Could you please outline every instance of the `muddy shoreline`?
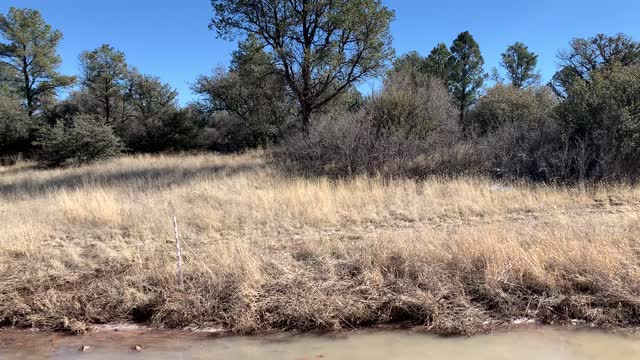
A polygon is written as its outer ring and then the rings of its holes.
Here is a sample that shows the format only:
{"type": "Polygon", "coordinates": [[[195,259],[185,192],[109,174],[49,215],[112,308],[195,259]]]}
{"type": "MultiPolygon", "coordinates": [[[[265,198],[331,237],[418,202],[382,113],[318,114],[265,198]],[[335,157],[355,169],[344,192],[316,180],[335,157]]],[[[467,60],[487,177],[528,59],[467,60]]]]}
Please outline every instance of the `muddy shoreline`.
{"type": "Polygon", "coordinates": [[[448,337],[436,336],[424,327],[384,327],[319,334],[304,332],[273,332],[249,336],[236,336],[230,332],[212,328],[180,330],[151,328],[128,324],[95,327],[83,335],[74,335],[29,329],[0,329],[0,358],[28,360],[61,359],[88,359],[93,360],[120,359],[124,356],[134,356],[139,359],[198,359],[221,358],[238,360],[249,359],[289,360],[310,359],[418,359],[427,356],[432,358],[467,359],[471,356],[477,359],[494,359],[509,354],[525,360],[542,358],[569,360],[606,356],[611,359],[626,359],[640,354],[640,342],[635,329],[619,329],[615,331],[578,324],[552,325],[540,325],[529,322],[520,322],[507,326],[497,327],[492,333],[475,336],[456,336],[448,337]]]}
{"type": "Polygon", "coordinates": [[[329,331],[303,331],[274,329],[250,334],[239,334],[220,326],[175,328],[159,327],[153,327],[135,323],[109,324],[98,324],[88,325],[84,332],[60,331],[48,329],[9,327],[0,327],[0,340],[7,336],[14,336],[27,334],[34,335],[69,337],[77,337],[90,336],[98,334],[102,335],[111,333],[119,335],[134,334],[143,335],[141,334],[169,335],[198,338],[252,337],[279,336],[317,336],[338,337],[347,336],[352,333],[393,332],[398,332],[402,331],[440,337],[469,337],[500,333],[537,329],[548,329],[560,331],[595,331],[607,334],[613,334],[628,335],[640,333],[640,327],[632,326],[599,326],[579,320],[549,324],[543,324],[533,319],[523,318],[508,322],[485,324],[485,328],[477,329],[472,333],[459,332],[459,334],[443,333],[433,326],[420,326],[409,324],[394,324],[329,331]]]}

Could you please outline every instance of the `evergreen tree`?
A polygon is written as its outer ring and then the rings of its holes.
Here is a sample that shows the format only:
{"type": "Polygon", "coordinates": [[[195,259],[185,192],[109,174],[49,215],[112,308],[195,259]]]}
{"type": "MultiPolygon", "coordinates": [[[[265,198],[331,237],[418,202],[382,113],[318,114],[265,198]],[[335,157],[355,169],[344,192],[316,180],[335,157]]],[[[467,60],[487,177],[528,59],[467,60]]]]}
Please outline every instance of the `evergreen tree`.
{"type": "Polygon", "coordinates": [[[419,54],[417,51],[412,51],[403,55],[394,60],[390,75],[394,73],[423,73],[425,68],[425,63],[426,59],[419,54]]]}
{"type": "Polygon", "coordinates": [[[477,100],[479,96],[479,92],[483,85],[486,75],[483,70],[484,60],[481,54],[479,46],[470,33],[467,31],[460,34],[454,41],[450,49],[451,55],[449,63],[450,72],[449,77],[449,84],[451,92],[458,106],[460,113],[460,121],[465,131],[469,131],[469,124],[465,124],[465,115],[468,110],[477,100]]]}
{"type": "Polygon", "coordinates": [[[434,47],[429,55],[425,60],[424,71],[428,74],[441,80],[446,85],[448,82],[450,74],[450,60],[452,55],[445,43],[441,43],[434,47]]]}
{"type": "Polygon", "coordinates": [[[516,43],[508,47],[506,51],[501,56],[501,65],[506,70],[508,79],[513,86],[517,88],[525,88],[535,83],[540,79],[540,75],[535,72],[538,59],[538,55],[530,51],[526,45],[520,42],[516,42],[516,43]]]}
{"type": "MultiPolygon", "coordinates": [[[[277,68],[274,64],[271,54],[265,51],[265,45],[254,35],[250,35],[238,44],[238,50],[233,52],[229,70],[219,69],[211,76],[200,76],[193,88],[196,93],[202,96],[201,107],[211,114],[226,113],[228,121],[238,125],[230,130],[237,134],[230,134],[229,138],[237,138],[241,132],[248,135],[234,141],[242,143],[240,147],[252,147],[276,143],[283,137],[286,130],[291,130],[292,109],[295,105],[286,82],[280,75],[277,68]]],[[[237,144],[229,144],[230,148],[235,148],[237,144]]]]}
{"type": "Polygon", "coordinates": [[[61,59],[56,52],[58,44],[62,38],[62,33],[51,28],[36,10],[22,9],[11,7],[7,15],[0,14],[0,35],[6,42],[0,42],[0,75],[5,83],[22,97],[28,116],[31,117],[42,108],[43,102],[55,96],[57,89],[71,85],[75,81],[74,77],[61,75],[55,70],[61,65],[61,59]]]}
{"type": "Polygon", "coordinates": [[[95,113],[101,117],[108,124],[115,124],[118,119],[123,120],[126,112],[126,106],[124,96],[126,88],[126,84],[128,69],[125,56],[123,52],[116,50],[110,45],[105,44],[95,50],[83,52],[80,58],[81,62],[82,80],[82,84],[94,102],[95,109],[95,113]]]}

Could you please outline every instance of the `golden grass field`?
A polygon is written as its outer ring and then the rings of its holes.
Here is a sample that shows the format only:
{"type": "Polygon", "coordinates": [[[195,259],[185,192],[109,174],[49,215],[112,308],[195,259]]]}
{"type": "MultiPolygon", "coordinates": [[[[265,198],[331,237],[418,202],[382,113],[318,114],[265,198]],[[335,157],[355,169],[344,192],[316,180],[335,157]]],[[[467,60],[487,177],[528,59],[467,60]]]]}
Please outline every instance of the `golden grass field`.
{"type": "Polygon", "coordinates": [[[566,188],[526,185],[498,185],[484,179],[431,179],[423,182],[361,178],[341,182],[283,177],[266,165],[261,153],[234,156],[210,155],[134,156],[79,168],[43,170],[26,163],[0,169],[0,324],[10,326],[81,331],[89,324],[135,321],[154,326],[178,327],[220,325],[240,334],[273,330],[323,331],[396,324],[423,325],[437,333],[454,334],[481,331],[523,317],[546,323],[579,319],[598,326],[634,326],[640,322],[640,188],[627,185],[602,186],[598,188],[566,188]],[[176,254],[171,216],[176,213],[183,242],[185,287],[181,290],[176,275],[176,254]]]}

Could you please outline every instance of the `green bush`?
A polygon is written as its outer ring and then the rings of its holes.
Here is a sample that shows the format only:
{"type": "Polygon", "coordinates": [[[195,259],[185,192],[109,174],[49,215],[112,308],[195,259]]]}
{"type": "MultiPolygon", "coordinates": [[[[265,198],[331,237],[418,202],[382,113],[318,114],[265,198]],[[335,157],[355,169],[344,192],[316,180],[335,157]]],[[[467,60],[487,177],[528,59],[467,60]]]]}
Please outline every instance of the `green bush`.
{"type": "Polygon", "coordinates": [[[21,107],[20,100],[13,96],[0,93],[0,161],[3,164],[11,164],[18,154],[28,152],[31,147],[31,135],[35,126],[33,121],[27,115],[26,111],[21,107]]]}
{"type": "Polygon", "coordinates": [[[640,175],[640,65],[631,65],[627,66],[615,65],[593,72],[590,80],[576,81],[567,89],[567,99],[559,106],[558,115],[571,140],[570,147],[579,155],[576,159],[574,174],[580,180],[588,179],[607,180],[624,178],[629,179],[637,179],[640,175]]]}
{"type": "Polygon", "coordinates": [[[151,119],[142,120],[138,119],[132,119],[120,128],[121,137],[129,151],[133,152],[148,153],[157,153],[169,151],[184,151],[194,149],[198,144],[198,140],[202,127],[197,123],[188,110],[182,109],[165,113],[151,119]]]}
{"type": "Polygon", "coordinates": [[[54,126],[42,129],[36,145],[40,147],[38,159],[42,164],[49,167],[66,166],[75,166],[85,164],[119,155],[123,150],[122,142],[114,133],[112,128],[93,116],[81,115],[74,118],[69,125],[59,120],[54,126]]]}

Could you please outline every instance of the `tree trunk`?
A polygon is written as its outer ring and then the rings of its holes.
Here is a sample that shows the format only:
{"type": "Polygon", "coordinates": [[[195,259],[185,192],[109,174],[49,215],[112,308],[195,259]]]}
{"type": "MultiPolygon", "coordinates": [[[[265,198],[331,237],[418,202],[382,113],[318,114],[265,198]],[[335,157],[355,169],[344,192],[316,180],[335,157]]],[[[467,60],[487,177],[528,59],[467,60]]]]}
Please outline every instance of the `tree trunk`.
{"type": "Polygon", "coordinates": [[[109,95],[104,97],[105,105],[105,120],[107,124],[112,124],[110,123],[111,113],[111,108],[109,95]]]}
{"type": "Polygon", "coordinates": [[[25,84],[24,93],[27,104],[28,115],[31,119],[34,113],[33,104],[33,98],[30,85],[30,78],[27,65],[27,60],[23,58],[23,68],[22,68],[24,79],[25,84]]]}
{"type": "Polygon", "coordinates": [[[302,129],[305,135],[309,136],[309,130],[311,118],[312,110],[311,106],[308,104],[302,104],[301,118],[302,124],[302,129]]]}
{"type": "Polygon", "coordinates": [[[467,125],[465,121],[465,110],[466,110],[464,105],[460,105],[460,109],[459,116],[460,126],[462,127],[463,135],[466,136],[468,135],[468,130],[467,125]]]}

